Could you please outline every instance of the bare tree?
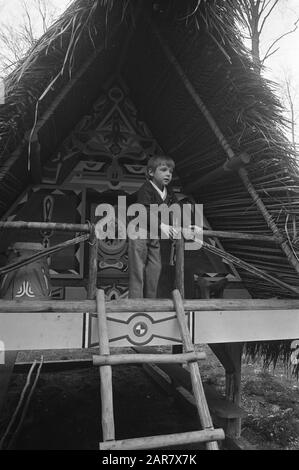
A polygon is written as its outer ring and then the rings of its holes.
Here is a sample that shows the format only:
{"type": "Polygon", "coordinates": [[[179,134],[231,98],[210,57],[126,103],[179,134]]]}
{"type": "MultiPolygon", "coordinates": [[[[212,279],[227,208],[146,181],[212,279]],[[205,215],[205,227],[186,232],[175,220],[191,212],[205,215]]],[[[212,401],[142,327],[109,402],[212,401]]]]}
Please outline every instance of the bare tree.
{"type": "Polygon", "coordinates": [[[299,18],[297,18],[293,25],[290,29],[279,36],[270,44],[263,57],[261,57],[261,50],[260,46],[261,42],[261,36],[264,30],[266,24],[273,12],[277,7],[279,3],[281,3],[286,0],[238,0],[239,10],[240,13],[248,33],[248,38],[251,42],[251,50],[254,66],[259,73],[265,61],[279,49],[278,43],[286,36],[293,33],[298,27],[299,18]]]}
{"type": "Polygon", "coordinates": [[[21,3],[22,14],[21,15],[21,21],[17,25],[13,22],[8,22],[5,24],[0,25],[0,74],[4,75],[17,63],[18,63],[25,54],[27,50],[34,46],[39,37],[45,32],[53,22],[56,16],[56,9],[51,0],[31,0],[31,9],[27,0],[23,0],[21,3]]]}
{"type": "Polygon", "coordinates": [[[290,72],[284,71],[284,79],[282,85],[283,90],[282,95],[283,100],[287,113],[289,122],[290,122],[291,141],[294,151],[297,152],[297,128],[296,123],[298,119],[298,108],[296,107],[296,103],[298,95],[294,80],[290,72]]]}

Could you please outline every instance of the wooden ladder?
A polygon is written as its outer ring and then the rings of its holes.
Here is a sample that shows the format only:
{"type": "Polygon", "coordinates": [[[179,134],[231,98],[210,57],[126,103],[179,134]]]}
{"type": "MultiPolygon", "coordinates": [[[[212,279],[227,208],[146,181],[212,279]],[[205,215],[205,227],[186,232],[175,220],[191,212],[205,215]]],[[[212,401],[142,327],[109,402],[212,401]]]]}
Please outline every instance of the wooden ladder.
{"type": "Polygon", "coordinates": [[[197,443],[205,443],[208,450],[218,450],[218,441],[225,439],[223,429],[214,429],[203,387],[198,364],[198,360],[205,359],[205,353],[196,352],[188,328],[182,298],[178,290],[173,290],[173,299],[185,352],[180,354],[136,354],[110,355],[104,291],[98,289],[96,293],[99,336],[99,356],[94,356],[93,363],[100,368],[100,383],[102,411],[102,422],[103,440],[100,444],[100,450],[132,450],[155,449],[178,445],[197,443]],[[120,440],[115,440],[115,431],[113,407],[112,374],[112,365],[134,363],[187,363],[190,371],[193,392],[199,417],[203,430],[181,433],[120,440]]]}

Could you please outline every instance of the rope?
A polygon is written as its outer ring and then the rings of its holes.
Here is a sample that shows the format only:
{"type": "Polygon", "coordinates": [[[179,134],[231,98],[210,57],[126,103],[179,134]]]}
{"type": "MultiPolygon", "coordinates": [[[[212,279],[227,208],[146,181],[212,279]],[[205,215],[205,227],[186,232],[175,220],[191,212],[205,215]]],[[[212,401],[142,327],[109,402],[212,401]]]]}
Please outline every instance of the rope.
{"type": "Polygon", "coordinates": [[[219,256],[249,272],[277,286],[278,286],[298,295],[299,291],[295,286],[292,286],[272,276],[250,264],[218,248],[214,247],[203,241],[202,242],[203,248],[219,256]]]}
{"type": "Polygon", "coordinates": [[[23,424],[29,406],[31,401],[32,396],[36,388],[38,380],[40,376],[41,371],[43,364],[43,356],[41,356],[41,361],[38,368],[35,378],[30,391],[27,398],[24,406],[22,412],[19,422],[19,423],[8,444],[8,449],[11,449],[14,443],[17,438],[23,424]]]}
{"type": "Polygon", "coordinates": [[[0,276],[25,266],[33,262],[48,256],[52,254],[62,250],[69,246],[71,246],[79,243],[84,242],[89,239],[89,234],[85,234],[78,237],[72,239],[39,252],[25,259],[10,264],[0,269],[0,276]]]}
{"type": "Polygon", "coordinates": [[[10,421],[4,434],[1,439],[0,444],[0,450],[2,450],[5,442],[15,422],[22,405],[25,398],[26,393],[30,385],[32,375],[34,370],[37,363],[36,359],[32,365],[29,371],[24,388],[23,388],[18,404],[10,421]]]}

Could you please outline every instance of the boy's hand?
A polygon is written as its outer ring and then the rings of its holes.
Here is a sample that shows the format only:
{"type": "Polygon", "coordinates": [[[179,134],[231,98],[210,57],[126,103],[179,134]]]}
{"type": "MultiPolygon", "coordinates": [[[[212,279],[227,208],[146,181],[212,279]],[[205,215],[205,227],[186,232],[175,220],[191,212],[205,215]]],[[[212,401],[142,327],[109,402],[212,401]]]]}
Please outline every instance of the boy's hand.
{"type": "Polygon", "coordinates": [[[195,235],[201,235],[203,233],[203,229],[200,227],[196,225],[190,225],[189,227],[195,235]]]}
{"type": "Polygon", "coordinates": [[[178,237],[179,231],[178,229],[166,224],[162,223],[161,222],[160,228],[161,226],[161,231],[162,231],[166,238],[174,239],[178,237]]]}
{"type": "Polygon", "coordinates": [[[201,238],[203,234],[203,232],[202,228],[196,225],[191,225],[187,227],[189,228],[183,229],[183,234],[185,239],[190,240],[196,240],[198,237],[201,238]]]}

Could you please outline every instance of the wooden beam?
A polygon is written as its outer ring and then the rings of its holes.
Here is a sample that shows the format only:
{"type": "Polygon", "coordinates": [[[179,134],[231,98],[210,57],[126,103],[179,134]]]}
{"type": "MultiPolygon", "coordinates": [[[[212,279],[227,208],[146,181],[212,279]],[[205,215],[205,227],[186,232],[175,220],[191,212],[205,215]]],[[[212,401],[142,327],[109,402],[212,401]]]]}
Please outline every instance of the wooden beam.
{"type": "MultiPolygon", "coordinates": [[[[299,299],[194,299],[185,299],[183,303],[185,311],[208,312],[237,312],[242,319],[242,312],[268,311],[270,314],[276,311],[298,313],[299,309],[299,299]]],[[[80,313],[88,311],[96,314],[96,300],[71,301],[63,300],[37,300],[33,301],[5,300],[0,300],[0,313],[39,313],[43,312],[54,313],[65,313],[69,314],[80,313]]],[[[106,313],[129,312],[175,312],[173,301],[169,299],[120,299],[106,302],[106,313]]]]}
{"type": "Polygon", "coordinates": [[[251,157],[246,153],[244,152],[234,156],[232,159],[225,160],[227,161],[219,167],[206,174],[197,180],[189,184],[184,188],[184,192],[188,193],[189,192],[193,192],[200,189],[204,186],[217,180],[229,173],[236,171],[243,165],[249,164],[251,157]]]}
{"type": "MultiPolygon", "coordinates": [[[[232,343],[237,342],[283,340],[299,339],[299,309],[291,309],[279,310],[270,308],[261,310],[210,310],[207,304],[207,310],[197,310],[193,315],[194,344],[232,343]]],[[[5,342],[6,350],[57,349],[69,349],[82,348],[83,320],[83,312],[90,311],[84,308],[81,312],[64,314],[63,312],[38,314],[22,313],[15,314],[7,313],[0,314],[0,325],[2,341],[5,342]]],[[[126,312],[107,313],[109,328],[109,338],[111,346],[118,347],[132,347],[138,340],[140,345],[157,346],[179,344],[180,338],[178,327],[173,311],[170,315],[161,308],[152,313],[147,309],[139,309],[126,312]],[[147,326],[146,341],[142,343],[142,338],[137,337],[132,327],[142,320],[143,316],[147,326]]],[[[93,341],[97,343],[97,337],[96,322],[93,322],[93,341]]]]}

